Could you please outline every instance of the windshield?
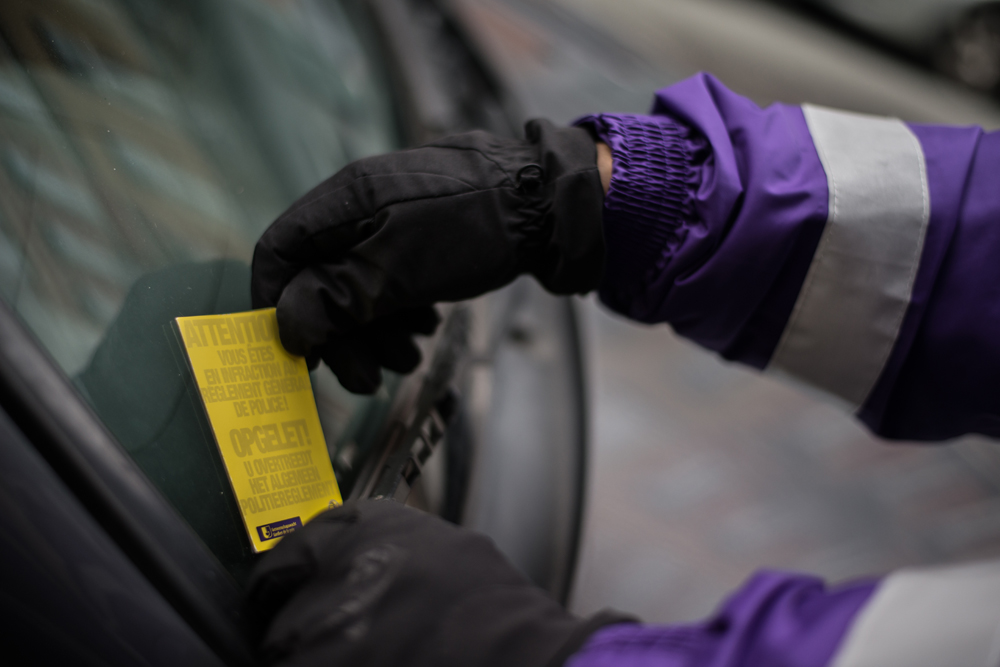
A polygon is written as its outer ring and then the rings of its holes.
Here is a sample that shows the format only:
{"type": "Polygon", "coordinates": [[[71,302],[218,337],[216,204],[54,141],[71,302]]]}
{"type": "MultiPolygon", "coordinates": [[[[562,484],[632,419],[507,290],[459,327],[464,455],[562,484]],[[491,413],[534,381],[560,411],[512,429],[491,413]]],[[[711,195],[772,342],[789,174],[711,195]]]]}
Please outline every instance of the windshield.
{"type": "MultiPolygon", "coordinates": [[[[213,439],[169,329],[173,317],[249,310],[249,263],[256,237],[295,198],[351,160],[398,146],[389,93],[361,6],[354,0],[3,0],[0,11],[0,294],[61,366],[114,435],[238,580],[243,580],[253,558],[213,439]]],[[[349,395],[323,366],[311,375],[325,434],[345,495],[358,457],[370,443],[389,401],[388,389],[370,400],[349,395]]]]}

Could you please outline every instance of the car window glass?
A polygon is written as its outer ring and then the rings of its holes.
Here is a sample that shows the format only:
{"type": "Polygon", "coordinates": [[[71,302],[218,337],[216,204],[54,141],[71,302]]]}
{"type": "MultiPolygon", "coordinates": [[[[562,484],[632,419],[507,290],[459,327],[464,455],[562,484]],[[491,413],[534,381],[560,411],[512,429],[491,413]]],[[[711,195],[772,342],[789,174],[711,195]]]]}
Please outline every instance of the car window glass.
{"type": "MultiPolygon", "coordinates": [[[[393,149],[398,144],[389,95],[365,15],[353,0],[3,0],[0,11],[0,294],[69,376],[115,436],[220,559],[241,580],[253,558],[214,444],[192,392],[169,325],[174,317],[249,309],[249,264],[255,239],[292,200],[352,159],[393,149]]],[[[371,441],[387,405],[389,389],[368,400],[344,392],[329,371],[321,368],[312,377],[325,432],[342,482],[349,486],[352,463],[371,441]]]]}

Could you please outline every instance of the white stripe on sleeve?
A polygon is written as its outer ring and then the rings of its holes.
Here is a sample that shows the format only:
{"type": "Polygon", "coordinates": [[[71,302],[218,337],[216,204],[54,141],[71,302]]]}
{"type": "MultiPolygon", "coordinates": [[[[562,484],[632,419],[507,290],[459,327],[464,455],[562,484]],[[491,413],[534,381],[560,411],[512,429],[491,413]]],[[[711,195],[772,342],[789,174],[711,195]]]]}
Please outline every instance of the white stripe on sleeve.
{"type": "Polygon", "coordinates": [[[922,569],[902,570],[891,575],[882,582],[872,598],[857,616],[830,665],[835,667],[997,667],[1000,661],[1000,560],[967,565],[922,569]]]}
{"type": "Polygon", "coordinates": [[[790,318],[768,366],[768,372],[795,377],[844,399],[855,410],[866,400],[884,367],[898,335],[912,293],[930,213],[925,160],[921,146],[912,131],[899,120],[843,112],[807,105],[802,110],[827,177],[829,192],[828,220],[790,318]]]}

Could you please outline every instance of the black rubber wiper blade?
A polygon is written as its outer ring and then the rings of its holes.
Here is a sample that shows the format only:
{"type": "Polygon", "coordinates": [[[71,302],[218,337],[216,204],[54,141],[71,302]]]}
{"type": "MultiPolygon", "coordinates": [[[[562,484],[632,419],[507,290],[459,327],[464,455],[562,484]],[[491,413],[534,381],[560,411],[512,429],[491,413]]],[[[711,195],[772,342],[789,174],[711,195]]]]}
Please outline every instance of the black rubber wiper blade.
{"type": "Polygon", "coordinates": [[[435,344],[432,358],[422,378],[419,389],[397,417],[391,418],[386,431],[381,455],[373,474],[357,498],[389,499],[405,503],[410,492],[420,475],[424,465],[443,438],[448,423],[459,402],[452,385],[461,365],[468,353],[471,316],[467,306],[457,304],[447,315],[442,332],[435,344]]]}

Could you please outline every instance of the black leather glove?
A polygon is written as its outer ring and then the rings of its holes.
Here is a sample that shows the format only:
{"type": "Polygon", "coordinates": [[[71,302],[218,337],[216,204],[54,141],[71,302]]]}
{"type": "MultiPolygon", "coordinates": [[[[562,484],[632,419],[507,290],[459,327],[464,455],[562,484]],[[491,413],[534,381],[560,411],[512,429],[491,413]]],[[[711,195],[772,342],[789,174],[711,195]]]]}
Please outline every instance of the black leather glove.
{"type": "Polygon", "coordinates": [[[599,628],[616,622],[636,622],[631,618],[608,611],[586,620],[577,619],[511,567],[489,538],[388,500],[365,500],[328,511],[282,541],[257,567],[248,586],[249,612],[264,626],[261,654],[265,664],[298,665],[359,665],[406,667],[559,667],[599,628]]]}
{"type": "Polygon", "coordinates": [[[410,336],[433,331],[438,319],[431,306],[436,302],[468,299],[500,287],[523,273],[532,273],[550,291],[561,294],[589,292],[598,285],[603,271],[604,251],[601,223],[603,196],[593,139],[581,128],[558,128],[545,120],[528,122],[525,140],[504,139],[479,131],[445,138],[422,147],[355,161],[297,201],[271,225],[258,242],[253,259],[252,301],[255,308],[276,306],[282,344],[292,353],[324,359],[347,389],[363,393],[374,391],[381,379],[380,366],[403,373],[413,369],[421,358],[410,336]]]}

